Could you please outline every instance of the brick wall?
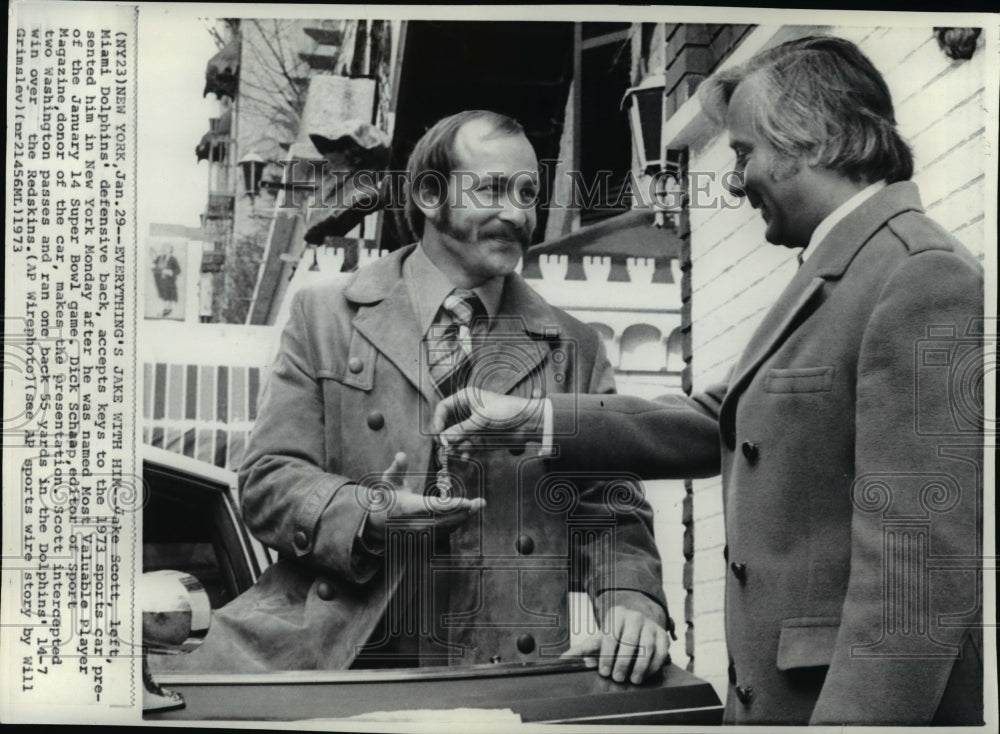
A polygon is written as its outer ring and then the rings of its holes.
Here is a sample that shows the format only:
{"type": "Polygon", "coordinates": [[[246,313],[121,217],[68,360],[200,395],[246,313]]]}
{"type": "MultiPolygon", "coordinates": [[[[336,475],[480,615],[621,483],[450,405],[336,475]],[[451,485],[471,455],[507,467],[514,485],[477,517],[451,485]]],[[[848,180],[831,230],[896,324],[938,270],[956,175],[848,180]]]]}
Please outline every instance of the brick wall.
{"type": "MultiPolygon", "coordinates": [[[[940,50],[931,28],[875,28],[845,27],[825,31],[855,41],[885,76],[892,92],[901,131],[914,148],[916,164],[915,182],[919,185],[926,210],[983,260],[986,236],[984,213],[987,204],[984,192],[987,140],[985,136],[984,89],[985,60],[995,49],[979,48],[970,61],[952,61],[940,50]]],[[[795,251],[771,246],[764,239],[761,218],[748,206],[728,210],[710,202],[724,195],[719,186],[710,182],[707,191],[691,198],[691,255],[692,381],[696,391],[724,378],[756,326],[796,269],[795,251]]],[[[723,607],[725,570],[721,488],[718,478],[693,482],[694,563],[692,585],[694,633],[694,671],[711,682],[723,696],[727,681],[723,607]]],[[[690,171],[709,173],[730,170],[734,162],[724,133],[696,144],[690,152],[690,171]]],[[[778,33],[784,41],[791,29],[757,28],[744,42],[761,44],[761,36],[778,33]]]]}
{"type": "Polygon", "coordinates": [[[668,118],[691,97],[700,82],[715,70],[753,27],[749,25],[685,24],[665,24],[664,29],[665,42],[664,49],[665,62],[663,67],[665,74],[665,113],[668,118]]]}

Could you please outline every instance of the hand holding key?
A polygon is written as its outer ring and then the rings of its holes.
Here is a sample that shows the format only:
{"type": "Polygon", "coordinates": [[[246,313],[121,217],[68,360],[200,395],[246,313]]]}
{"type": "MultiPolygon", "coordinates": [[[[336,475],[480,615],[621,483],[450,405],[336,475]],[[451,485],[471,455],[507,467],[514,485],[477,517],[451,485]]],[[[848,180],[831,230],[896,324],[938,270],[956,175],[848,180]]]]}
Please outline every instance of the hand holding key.
{"type": "Polygon", "coordinates": [[[384,544],[386,523],[389,519],[396,520],[411,518],[432,518],[436,528],[451,532],[462,526],[485,507],[485,501],[481,498],[472,499],[451,497],[449,484],[449,496],[425,496],[417,485],[424,475],[408,473],[408,458],[404,452],[397,452],[392,462],[381,476],[386,486],[381,491],[393,491],[393,496],[378,504],[379,509],[370,509],[364,531],[366,543],[384,544]]]}

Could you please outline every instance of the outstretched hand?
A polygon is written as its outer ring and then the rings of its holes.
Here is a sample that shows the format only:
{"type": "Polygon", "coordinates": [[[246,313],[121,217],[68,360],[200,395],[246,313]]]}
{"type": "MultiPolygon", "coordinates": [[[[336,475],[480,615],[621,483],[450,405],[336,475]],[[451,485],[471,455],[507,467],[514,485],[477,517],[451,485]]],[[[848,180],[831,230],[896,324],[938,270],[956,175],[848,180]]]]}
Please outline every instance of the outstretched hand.
{"type": "Polygon", "coordinates": [[[486,506],[482,498],[471,499],[456,497],[445,499],[434,496],[424,495],[418,483],[426,479],[426,475],[409,473],[407,455],[403,452],[398,452],[390,465],[382,474],[383,486],[374,488],[369,498],[370,506],[364,533],[366,542],[384,544],[387,520],[401,520],[411,518],[432,519],[434,527],[445,532],[451,532],[464,525],[486,506]]]}
{"type": "Polygon", "coordinates": [[[478,436],[487,435],[494,437],[512,438],[523,442],[534,436],[541,436],[543,428],[543,412],[544,398],[527,398],[500,394],[477,388],[467,388],[458,391],[438,404],[433,418],[432,429],[439,437],[442,442],[457,447],[459,451],[478,436]]]}

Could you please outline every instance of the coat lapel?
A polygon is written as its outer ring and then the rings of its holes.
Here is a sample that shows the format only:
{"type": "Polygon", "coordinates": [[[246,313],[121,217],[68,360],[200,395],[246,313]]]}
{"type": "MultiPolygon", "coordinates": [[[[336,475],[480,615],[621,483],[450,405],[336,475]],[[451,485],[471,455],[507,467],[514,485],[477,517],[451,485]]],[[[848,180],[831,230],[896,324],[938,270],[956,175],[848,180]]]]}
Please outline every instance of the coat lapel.
{"type": "Polygon", "coordinates": [[[921,211],[918,189],[910,181],[890,185],[869,199],[835,226],[822,242],[818,243],[814,253],[800,269],[765,317],[745,348],[730,381],[726,396],[721,409],[721,417],[732,416],[736,400],[752,379],[760,367],[821,303],[824,284],[839,279],[871,236],[890,219],[903,212],[912,210],[921,211]]]}
{"type": "Polygon", "coordinates": [[[358,311],[352,322],[354,326],[381,354],[385,356],[431,405],[437,400],[433,385],[423,364],[422,333],[402,273],[402,263],[415,246],[409,246],[384,257],[358,272],[355,279],[344,292],[347,298],[358,305],[358,311]]]}
{"type": "Polygon", "coordinates": [[[744,388],[760,366],[795,329],[803,322],[819,303],[818,295],[825,282],[823,278],[815,277],[802,284],[797,276],[768,313],[750,341],[743,353],[729,385],[727,399],[734,397],[744,388]]]}
{"type": "Polygon", "coordinates": [[[353,322],[356,329],[372,343],[429,402],[434,400],[434,388],[423,363],[422,338],[418,321],[413,309],[405,283],[401,279],[398,284],[383,301],[360,309],[353,322]]]}
{"type": "Polygon", "coordinates": [[[858,253],[874,234],[891,219],[907,211],[923,212],[917,187],[912,182],[906,181],[889,185],[871,197],[837,224],[823,240],[816,245],[816,252],[811,256],[802,269],[828,279],[840,278],[858,253]]]}
{"type": "Polygon", "coordinates": [[[503,394],[509,393],[541,365],[549,357],[552,339],[558,338],[561,329],[555,311],[515,273],[507,277],[499,310],[485,342],[477,352],[477,360],[473,380],[482,387],[503,394]]]}
{"type": "MultiPolygon", "coordinates": [[[[415,246],[409,246],[384,257],[359,272],[344,292],[346,297],[359,306],[352,324],[375,348],[387,358],[431,405],[438,399],[422,357],[422,335],[402,273],[402,263],[415,246]]],[[[554,310],[515,273],[506,278],[499,310],[481,347],[477,352],[477,373],[481,386],[500,393],[508,393],[533,372],[550,354],[550,340],[560,336],[559,320],[554,310]]]]}

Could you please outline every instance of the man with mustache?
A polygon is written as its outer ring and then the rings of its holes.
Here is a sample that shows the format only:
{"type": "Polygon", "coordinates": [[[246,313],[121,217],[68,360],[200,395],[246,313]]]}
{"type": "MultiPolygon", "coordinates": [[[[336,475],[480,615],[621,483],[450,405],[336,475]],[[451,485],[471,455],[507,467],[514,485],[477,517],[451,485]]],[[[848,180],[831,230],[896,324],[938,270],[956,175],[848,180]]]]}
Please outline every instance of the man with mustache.
{"type": "Polygon", "coordinates": [[[477,435],[552,435],[559,450],[552,467],[633,472],[645,477],[722,474],[727,556],[725,609],[730,681],[724,721],[737,724],[981,724],[983,719],[982,519],[984,332],[982,266],[968,250],[922,213],[911,151],[898,132],[890,92],[880,73],[852,42],[833,37],[809,37],[782,44],[712,78],[699,91],[704,107],[725,123],[737,166],[730,188],[762,213],[769,243],[801,250],[799,269],[752,336],[728,381],[689,397],[674,395],[652,402],[629,397],[547,396],[547,411],[529,401],[466,389],[439,404],[435,428],[454,445],[474,443],[477,435]]]}
{"type": "Polygon", "coordinates": [[[418,241],[360,270],[344,284],[313,287],[296,294],[240,474],[242,506],[250,530],[283,557],[248,592],[216,614],[205,646],[191,657],[212,658],[245,670],[532,662],[558,658],[569,647],[568,591],[588,591],[602,629],[594,644],[609,654],[604,674],[636,683],[659,670],[668,655],[668,620],[650,510],[637,487],[625,498],[585,476],[551,487],[536,448],[493,447],[466,461],[441,451],[430,431],[434,405],[461,385],[469,384],[524,397],[554,392],[609,393],[614,389],[612,370],[596,332],[546,303],[514,271],[535,229],[539,163],[518,122],[493,112],[469,111],[438,121],[417,144],[409,161],[406,216],[418,241]]]}

